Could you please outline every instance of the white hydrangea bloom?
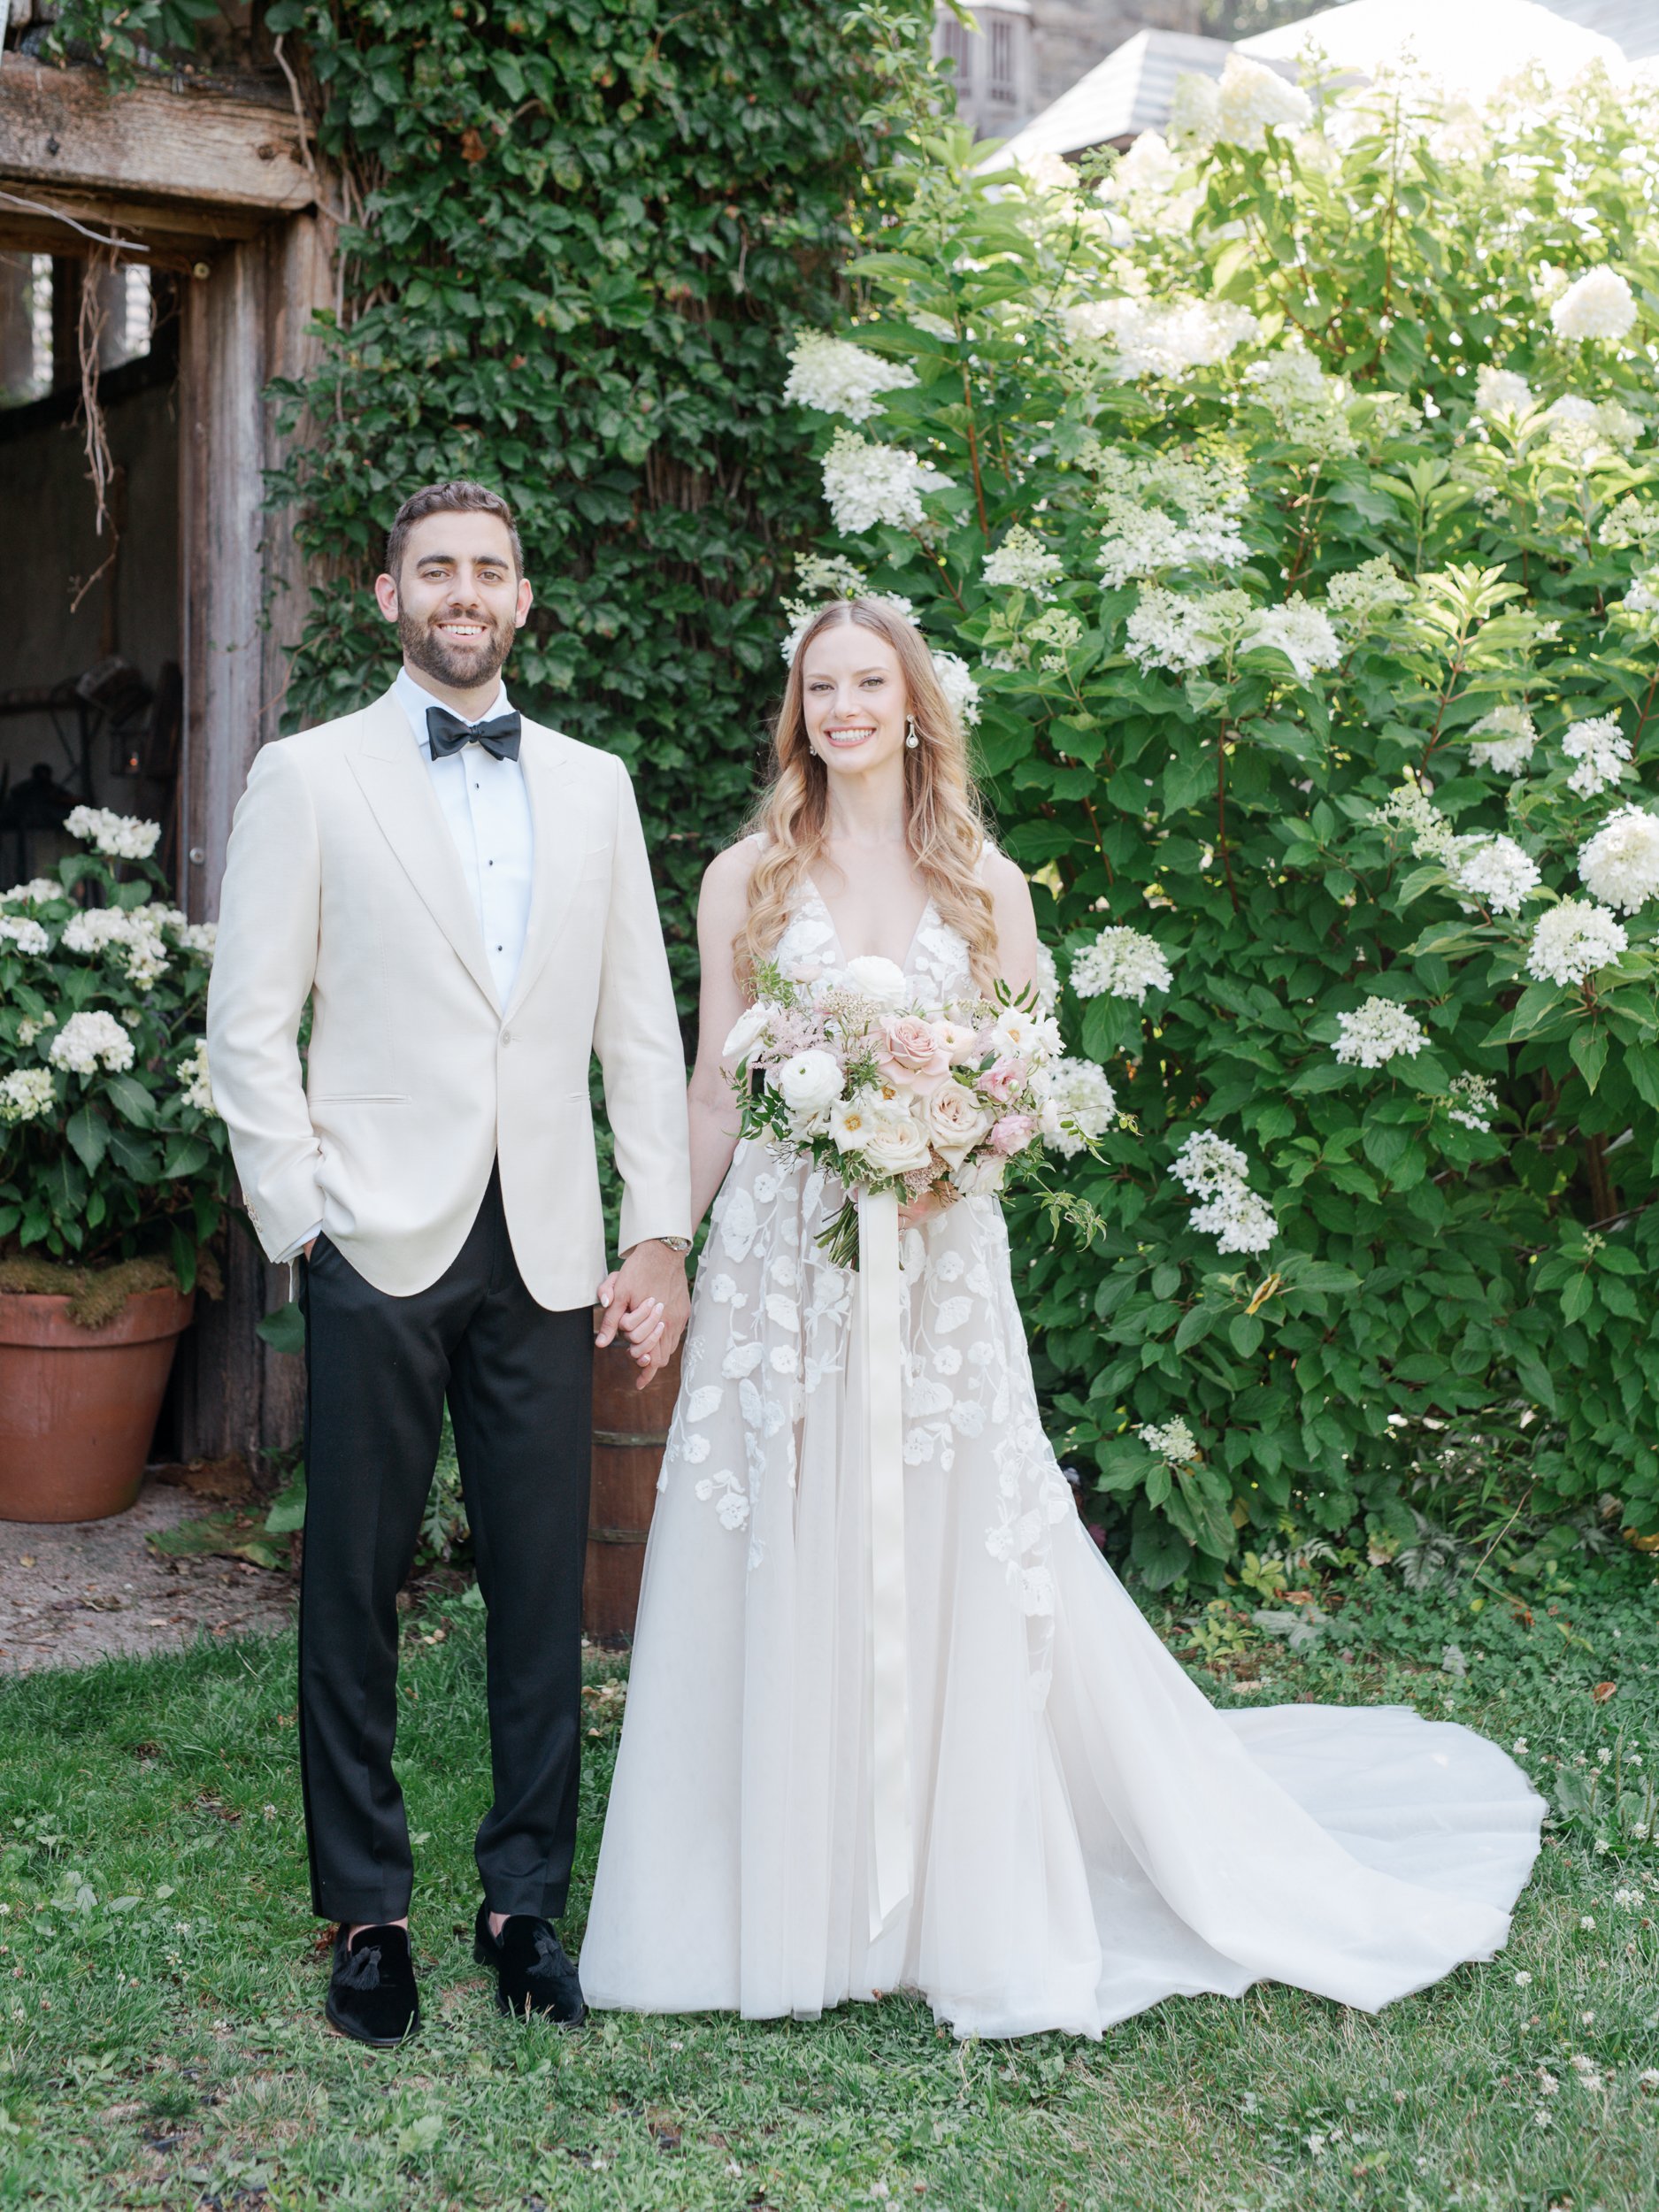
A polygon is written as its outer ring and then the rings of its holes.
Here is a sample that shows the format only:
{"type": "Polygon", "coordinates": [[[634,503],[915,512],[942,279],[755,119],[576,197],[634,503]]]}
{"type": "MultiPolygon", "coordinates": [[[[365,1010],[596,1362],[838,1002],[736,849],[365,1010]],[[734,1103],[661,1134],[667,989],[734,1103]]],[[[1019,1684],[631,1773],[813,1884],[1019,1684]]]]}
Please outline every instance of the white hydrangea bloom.
{"type": "Polygon", "coordinates": [[[206,1115],[217,1115],[218,1111],[212,1093],[208,1065],[206,1040],[199,1037],[178,1064],[177,1074],[186,1104],[206,1115]]]}
{"type": "Polygon", "coordinates": [[[1278,1227],[1271,1209],[1248,1185],[1248,1161],[1240,1150],[1210,1129],[1188,1133],[1168,1172],[1187,1193],[1206,1202],[1189,1217],[1194,1231],[1216,1237],[1220,1253],[1261,1251],[1272,1242],[1278,1227]]]}
{"type": "Polygon", "coordinates": [[[1103,927],[1093,943],[1082,949],[1073,958],[1069,973],[1072,989],[1080,999],[1102,995],[1132,999],[1138,1005],[1143,1003],[1148,990],[1167,991],[1171,986],[1171,971],[1162,947],[1151,936],[1125,926],[1103,927]]]}
{"type": "Polygon", "coordinates": [[[986,557],[982,569],[983,580],[989,586],[1043,592],[1064,574],[1064,558],[1045,549],[1037,536],[1024,526],[1016,526],[1009,531],[1002,545],[986,557]]]}
{"type": "Polygon", "coordinates": [[[1277,1234],[1277,1220],[1265,1201],[1242,1183],[1228,1183],[1191,1213],[1190,1225],[1197,1233],[1216,1237],[1219,1254],[1254,1253],[1268,1249],[1277,1234]]]}
{"type": "Polygon", "coordinates": [[[1574,395],[1565,395],[1555,401],[1545,414],[1548,449],[1554,457],[1585,472],[1628,450],[1640,439],[1643,427],[1641,419],[1614,400],[1595,403],[1574,395]]]}
{"type": "Polygon", "coordinates": [[[1097,1064],[1081,1058],[1064,1057],[1038,1071],[1034,1082],[1041,1096],[1041,1131],[1044,1144],[1065,1156],[1073,1156],[1106,1132],[1116,1111],[1115,1092],[1103,1070],[1097,1064]]]}
{"type": "Polygon", "coordinates": [[[0,1124],[12,1125],[41,1118],[53,1108],[56,1094],[53,1078],[46,1067],[18,1068],[0,1078],[0,1124]]]}
{"type": "Polygon", "coordinates": [[[1215,79],[1202,73],[1183,71],[1177,75],[1171,96],[1167,131],[1170,144],[1179,149],[1205,149],[1215,143],[1220,126],[1219,87],[1215,79]]]}
{"type": "Polygon", "coordinates": [[[49,1048],[49,1057],[54,1064],[82,1075],[93,1074],[100,1064],[109,1071],[119,1073],[133,1066],[134,1048],[126,1029],[114,1015],[102,1010],[73,1013],[62,1025],[49,1048]]]}
{"type": "Polygon", "coordinates": [[[1258,610],[1245,621],[1240,643],[1247,649],[1268,648],[1279,651],[1289,660],[1300,680],[1307,683],[1317,672],[1337,665],[1341,658],[1341,645],[1325,611],[1310,604],[1299,594],[1282,605],[1258,610]]]}
{"type": "Polygon", "coordinates": [[[1188,165],[1157,131],[1147,131],[1141,134],[1097,188],[1101,200],[1121,213],[1134,235],[1186,236],[1190,232],[1202,202],[1202,193],[1190,185],[1179,185],[1188,165]]]}
{"type": "Polygon", "coordinates": [[[1341,380],[1328,375],[1309,354],[1287,348],[1252,365],[1245,371],[1245,381],[1271,414],[1285,438],[1306,445],[1324,457],[1335,458],[1356,453],[1359,445],[1348,418],[1348,393],[1341,380]]]}
{"type": "Polygon", "coordinates": [[[1325,607],[1332,620],[1341,633],[1353,634],[1386,618],[1392,611],[1409,602],[1412,589],[1385,557],[1375,557],[1330,579],[1325,588],[1325,607]]]}
{"type": "Polygon", "coordinates": [[[861,422],[882,411],[880,393],[916,385],[915,372],[905,363],[885,360],[850,342],[826,334],[801,332],[789,356],[792,366],[784,388],[784,398],[819,411],[861,422]]]}
{"type": "Polygon", "coordinates": [[[1172,1465],[1189,1464],[1198,1457],[1198,1444],[1187,1423],[1180,1417],[1173,1417],[1164,1425],[1145,1425],[1137,1429],[1136,1435],[1155,1454],[1164,1458],[1172,1465]]]}
{"type": "Polygon", "coordinates": [[[1252,609],[1246,593],[1228,588],[1189,597],[1150,583],[1143,588],[1126,625],[1125,645],[1130,657],[1144,669],[1163,666],[1179,672],[1199,669],[1221,656],[1233,641],[1252,609]]]}
{"type": "Polygon", "coordinates": [[[1470,901],[1499,914],[1514,914],[1540,885],[1542,878],[1536,864],[1515,841],[1504,835],[1479,833],[1454,838],[1445,857],[1454,889],[1467,894],[1470,901]]]}
{"type": "Polygon", "coordinates": [[[1191,1132],[1179,1148],[1169,1172],[1192,1195],[1210,1195],[1227,1180],[1242,1180],[1248,1177],[1248,1162],[1241,1150],[1210,1129],[1191,1132]]]}
{"type": "Polygon", "coordinates": [[[1432,805],[1427,787],[1409,774],[1376,811],[1374,818],[1380,825],[1406,836],[1417,857],[1440,858],[1448,854],[1455,841],[1448,820],[1432,805]]]}
{"type": "Polygon", "coordinates": [[[1522,706],[1505,704],[1494,709],[1472,726],[1469,733],[1471,764],[1511,775],[1520,773],[1527,764],[1539,738],[1532,715],[1522,706]]]}
{"type": "Polygon", "coordinates": [[[1495,1082],[1481,1073],[1471,1072],[1454,1075],[1448,1092],[1448,1109],[1449,1119],[1479,1133],[1489,1133],[1498,1103],[1495,1082]]]}
{"type": "Polygon", "coordinates": [[[1569,787],[1580,796],[1594,796],[1623,777],[1632,759],[1632,744],[1622,733],[1617,714],[1607,714],[1582,719],[1570,726],[1562,741],[1564,753],[1578,764],[1568,780],[1569,787]]]}
{"type": "Polygon", "coordinates": [[[0,897],[0,905],[42,903],[65,898],[66,895],[59,883],[48,879],[35,879],[14,886],[0,897]]]}
{"type": "Polygon", "coordinates": [[[851,598],[864,595],[868,590],[867,573],[844,556],[811,553],[801,557],[795,565],[801,595],[818,601],[837,598],[851,598]]]}
{"type": "Polygon", "coordinates": [[[178,931],[179,942],[183,949],[198,956],[211,964],[215,955],[218,926],[217,923],[190,924],[186,923],[178,931]]]}
{"type": "Polygon", "coordinates": [[[1659,567],[1654,567],[1639,574],[1622,600],[1616,603],[1624,613],[1646,624],[1659,614],[1659,567]]]}
{"type": "Polygon", "coordinates": [[[1302,88],[1272,70],[1245,58],[1236,49],[1229,52],[1217,90],[1217,139],[1248,149],[1263,148],[1268,129],[1294,133],[1306,127],[1312,119],[1312,104],[1302,88]]]}
{"type": "Polygon", "coordinates": [[[1526,961],[1528,972],[1537,979],[1568,986],[1578,984],[1627,950],[1628,938],[1624,927],[1607,907],[1569,896],[1548,910],[1536,922],[1526,961]]]}
{"type": "Polygon", "coordinates": [[[50,949],[50,940],[47,930],[32,917],[0,913],[0,944],[9,941],[16,945],[18,951],[26,955],[43,954],[50,949]]]}
{"type": "Polygon", "coordinates": [[[1659,504],[1649,504],[1632,495],[1625,495],[1615,503],[1602,520],[1597,533],[1600,542],[1616,549],[1635,545],[1646,551],[1659,545],[1659,504]]]}
{"type": "Polygon", "coordinates": [[[917,454],[906,448],[872,443],[850,429],[838,428],[822,465],[824,491],[837,531],[855,536],[883,524],[900,529],[911,529],[924,521],[923,495],[950,485],[949,477],[924,464],[917,454]]]}
{"type": "Polygon", "coordinates": [[[1426,1032],[1416,1018],[1392,1000],[1371,995],[1357,1011],[1340,1013],[1337,1019],[1341,1033],[1333,1051],[1339,1063],[1372,1070],[1397,1056],[1415,1057],[1428,1042],[1426,1032]]]}
{"type": "Polygon", "coordinates": [[[168,953],[162,930],[165,926],[182,926],[184,917],[176,910],[151,904],[128,911],[108,908],[84,909],[75,913],[65,926],[60,943],[68,950],[95,956],[111,952],[134,984],[145,989],[167,970],[168,953]]]}
{"type": "Polygon", "coordinates": [[[1065,668],[1069,653],[1080,642],[1085,630],[1081,619],[1064,608],[1048,608],[1025,628],[1025,643],[1050,648],[1040,655],[1040,667],[1046,672],[1062,672],[1065,668]]]}
{"type": "Polygon", "coordinates": [[[976,726],[980,718],[980,696],[979,685],[966,662],[956,654],[937,649],[931,654],[934,672],[947,700],[959,721],[967,728],[976,726]]]}
{"type": "Polygon", "coordinates": [[[67,833],[91,844],[96,851],[107,856],[131,859],[146,859],[153,854],[161,835],[160,824],[82,805],[72,810],[63,824],[67,833]]]}
{"type": "Polygon", "coordinates": [[[1617,808],[1579,850],[1579,881],[1592,896],[1623,914],[1633,914],[1659,891],[1659,821],[1644,808],[1617,808]]]}
{"type": "Polygon", "coordinates": [[[1094,444],[1079,457],[1094,477],[1103,533],[1099,563],[1107,588],[1115,588],[1132,580],[1150,578],[1169,568],[1237,565],[1248,557],[1240,523],[1249,496],[1243,467],[1236,456],[1218,453],[1197,458],[1179,452],[1148,456],[1094,444]]]}
{"type": "Polygon", "coordinates": [[[1037,949],[1035,986],[1040,1009],[1044,1014],[1051,1016],[1059,994],[1060,981],[1057,966],[1053,952],[1048,945],[1040,941],[1037,949]]]}
{"type": "Polygon", "coordinates": [[[1486,365],[1477,373],[1476,409],[1485,418],[1524,414],[1535,404],[1533,391],[1525,377],[1517,373],[1486,365]]]}
{"type": "Polygon", "coordinates": [[[1133,296],[1079,303],[1065,311],[1066,336],[1073,342],[1109,340],[1117,347],[1111,373],[1117,381],[1132,381],[1146,376],[1174,378],[1195,368],[1217,365],[1240,344],[1257,336],[1260,324],[1248,311],[1225,302],[1179,298],[1156,303],[1133,296]]]}
{"type": "Polygon", "coordinates": [[[1555,302],[1549,312],[1557,334],[1571,341],[1604,340],[1616,342],[1626,337],[1634,326],[1637,314],[1636,302],[1628,281],[1616,271],[1605,265],[1584,272],[1555,302]]]}

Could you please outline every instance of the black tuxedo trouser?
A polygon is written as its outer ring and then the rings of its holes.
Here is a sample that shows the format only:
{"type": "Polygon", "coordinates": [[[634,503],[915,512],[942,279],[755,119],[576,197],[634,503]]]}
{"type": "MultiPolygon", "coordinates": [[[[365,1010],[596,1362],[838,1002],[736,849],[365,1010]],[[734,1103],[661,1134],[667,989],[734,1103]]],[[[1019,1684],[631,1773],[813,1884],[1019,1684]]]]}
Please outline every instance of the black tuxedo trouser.
{"type": "Polygon", "coordinates": [[[593,1339],[591,1309],[549,1312],[524,1287],[511,1248],[496,1171],[461,1253],[436,1284],[408,1298],[371,1286],[324,1237],[305,1268],[307,1499],[300,1602],[300,1744],[313,1909],[346,1924],[399,1919],[408,1911],[413,1875],[403,1796],[393,1770],[399,1619],[396,1599],[412,1562],[449,1401],[481,1593],[488,1607],[487,1651],[493,1802],[476,1835],[475,1858],[492,1910],[557,1918],[565,1907],[576,1836],[580,1740],[580,1613],[588,1499],[593,1339]]]}

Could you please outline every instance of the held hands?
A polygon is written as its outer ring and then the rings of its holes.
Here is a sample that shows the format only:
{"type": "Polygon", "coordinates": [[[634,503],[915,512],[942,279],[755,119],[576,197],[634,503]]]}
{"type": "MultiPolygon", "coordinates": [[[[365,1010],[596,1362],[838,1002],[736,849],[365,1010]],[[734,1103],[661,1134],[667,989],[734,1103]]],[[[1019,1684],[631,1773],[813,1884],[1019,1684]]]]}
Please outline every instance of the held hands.
{"type": "Polygon", "coordinates": [[[640,1370],[635,1386],[642,1391],[672,1356],[684,1331],[689,1313],[689,1296],[683,1258],[655,1239],[647,1239],[629,1249],[619,1268],[606,1276],[595,1294],[604,1315],[595,1333],[595,1346],[602,1348],[611,1343],[620,1330],[640,1370]]]}

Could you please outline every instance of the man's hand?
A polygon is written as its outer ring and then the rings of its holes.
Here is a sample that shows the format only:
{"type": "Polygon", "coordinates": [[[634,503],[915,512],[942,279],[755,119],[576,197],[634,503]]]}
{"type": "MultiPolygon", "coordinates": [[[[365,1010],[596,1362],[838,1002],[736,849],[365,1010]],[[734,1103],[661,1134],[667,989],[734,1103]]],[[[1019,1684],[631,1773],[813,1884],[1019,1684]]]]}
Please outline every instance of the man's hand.
{"type": "Polygon", "coordinates": [[[597,1298],[604,1317],[595,1334],[595,1346],[602,1348],[612,1341],[619,1329],[627,1340],[632,1356],[641,1369],[635,1386],[641,1391],[672,1356],[683,1333],[690,1310],[683,1258],[656,1239],[647,1239],[629,1250],[618,1269],[607,1276],[598,1287],[597,1298]]]}

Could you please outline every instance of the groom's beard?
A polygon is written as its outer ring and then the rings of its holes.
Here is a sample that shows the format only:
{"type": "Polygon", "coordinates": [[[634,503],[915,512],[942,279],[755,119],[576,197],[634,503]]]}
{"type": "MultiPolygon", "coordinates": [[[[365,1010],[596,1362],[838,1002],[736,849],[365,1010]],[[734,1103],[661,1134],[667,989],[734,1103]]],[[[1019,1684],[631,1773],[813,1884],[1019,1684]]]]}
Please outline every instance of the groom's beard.
{"type": "Polygon", "coordinates": [[[400,643],[409,664],[455,689],[468,689],[480,686],[499,673],[508,657],[516,632],[511,621],[491,629],[487,611],[466,610],[466,618],[486,624],[486,634],[470,646],[457,646],[443,638],[434,626],[437,619],[456,618],[459,611],[450,608],[431,624],[400,610],[397,626],[400,643]]]}

